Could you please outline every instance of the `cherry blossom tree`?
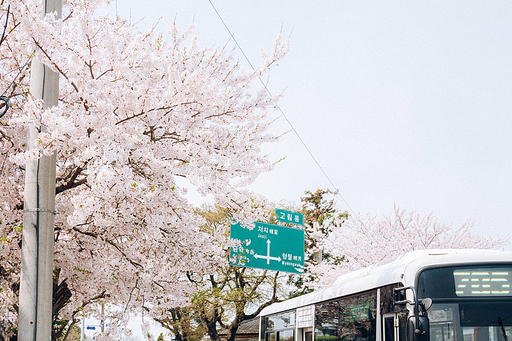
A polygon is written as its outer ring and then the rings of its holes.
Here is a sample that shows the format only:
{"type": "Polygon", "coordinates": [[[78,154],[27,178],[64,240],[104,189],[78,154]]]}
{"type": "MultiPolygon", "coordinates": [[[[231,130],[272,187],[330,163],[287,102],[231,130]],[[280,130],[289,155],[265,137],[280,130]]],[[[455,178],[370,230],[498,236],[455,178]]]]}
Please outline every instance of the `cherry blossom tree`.
{"type": "MultiPolygon", "coordinates": [[[[191,34],[192,27],[181,34],[174,23],[167,33],[142,32],[122,19],[97,16],[94,9],[109,1],[91,0],[64,0],[62,20],[49,15],[42,19],[40,0],[24,0],[11,3],[5,39],[0,48],[0,86],[11,100],[11,107],[0,122],[0,209],[0,315],[15,327],[22,230],[24,163],[43,154],[57,152],[57,165],[55,239],[55,283],[62,293],[54,314],[73,322],[88,303],[100,300],[115,303],[127,312],[144,297],[149,300],[164,294],[167,304],[174,307],[187,298],[190,287],[186,272],[205,273],[225,262],[222,246],[225,236],[200,232],[204,219],[193,210],[187,198],[187,189],[193,187],[202,195],[212,195],[216,204],[229,208],[234,218],[247,224],[268,218],[266,201],[245,189],[260,173],[272,169],[274,162],[260,152],[260,145],[277,140],[269,131],[268,111],[275,107],[278,98],[256,89],[253,82],[266,73],[282,59],[288,48],[287,41],[278,38],[271,54],[263,56],[262,66],[254,71],[242,70],[230,51],[210,47],[201,49],[191,34]],[[44,110],[40,101],[34,99],[28,89],[30,62],[33,58],[43,62],[60,74],[59,106],[44,110]],[[36,150],[26,150],[26,124],[33,120],[48,127],[48,132],[39,134],[36,150]]],[[[7,2],[1,1],[3,19],[7,16],[7,2]]]]}
{"type": "Polygon", "coordinates": [[[395,206],[393,214],[379,219],[375,216],[367,215],[361,218],[351,216],[342,224],[332,224],[328,234],[321,242],[321,249],[336,257],[344,257],[345,261],[341,264],[332,259],[326,259],[321,263],[310,267],[311,276],[312,280],[305,284],[309,287],[314,289],[330,286],[339,275],[415,250],[424,249],[464,249],[469,248],[486,249],[499,247],[510,243],[510,238],[501,236],[493,237],[485,237],[472,232],[475,223],[467,222],[457,227],[440,221],[432,214],[422,216],[414,211],[408,212],[395,206]]]}

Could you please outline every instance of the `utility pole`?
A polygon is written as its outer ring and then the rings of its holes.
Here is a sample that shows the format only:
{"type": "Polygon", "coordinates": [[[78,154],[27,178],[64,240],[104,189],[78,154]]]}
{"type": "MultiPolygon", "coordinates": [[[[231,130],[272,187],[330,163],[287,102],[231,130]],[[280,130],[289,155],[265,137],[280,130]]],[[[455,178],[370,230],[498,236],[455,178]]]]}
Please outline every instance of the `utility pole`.
{"type": "MultiPolygon", "coordinates": [[[[53,287],[53,266],[56,166],[56,157],[55,153],[51,155],[43,155],[37,160],[28,162],[26,167],[24,213],[21,258],[21,271],[19,304],[18,341],[51,341],[52,321],[53,287]]],[[[33,60],[31,68],[30,93],[36,98],[43,100],[45,108],[49,108],[58,104],[59,76],[47,66],[33,60]]],[[[36,122],[29,124],[27,150],[35,148],[35,141],[39,132],[45,132],[47,128],[36,122]]],[[[62,0],[43,0],[44,15],[56,11],[60,18],[62,11],[62,0]]]]}

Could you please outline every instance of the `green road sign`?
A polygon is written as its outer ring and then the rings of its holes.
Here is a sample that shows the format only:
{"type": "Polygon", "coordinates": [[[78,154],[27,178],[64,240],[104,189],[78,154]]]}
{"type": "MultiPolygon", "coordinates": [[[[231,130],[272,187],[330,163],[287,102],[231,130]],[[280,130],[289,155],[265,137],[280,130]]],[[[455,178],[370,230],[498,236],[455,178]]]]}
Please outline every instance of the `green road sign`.
{"type": "Polygon", "coordinates": [[[238,224],[232,224],[230,233],[231,239],[237,239],[241,241],[242,245],[231,248],[229,256],[230,265],[296,273],[304,273],[304,231],[300,229],[256,222],[254,229],[250,230],[238,224]]]}
{"type": "Polygon", "coordinates": [[[276,209],[275,212],[277,217],[276,218],[277,220],[282,222],[295,224],[302,225],[303,225],[303,214],[286,210],[276,209]]]}

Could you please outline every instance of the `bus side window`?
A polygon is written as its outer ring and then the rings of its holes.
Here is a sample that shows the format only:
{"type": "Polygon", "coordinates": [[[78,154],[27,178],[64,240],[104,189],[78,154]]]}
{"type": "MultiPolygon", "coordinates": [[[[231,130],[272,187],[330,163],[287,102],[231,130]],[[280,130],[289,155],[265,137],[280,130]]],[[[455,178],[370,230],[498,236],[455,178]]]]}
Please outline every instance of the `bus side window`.
{"type": "Polygon", "coordinates": [[[294,341],[294,330],[283,330],[278,332],[277,333],[277,341],[294,341]]]}
{"type": "Polygon", "coordinates": [[[265,336],[265,341],[276,341],[276,333],[274,332],[267,332],[265,336]]]}
{"type": "Polygon", "coordinates": [[[376,293],[374,292],[368,294],[345,298],[340,301],[340,320],[338,337],[340,341],[376,341],[376,293]]]}

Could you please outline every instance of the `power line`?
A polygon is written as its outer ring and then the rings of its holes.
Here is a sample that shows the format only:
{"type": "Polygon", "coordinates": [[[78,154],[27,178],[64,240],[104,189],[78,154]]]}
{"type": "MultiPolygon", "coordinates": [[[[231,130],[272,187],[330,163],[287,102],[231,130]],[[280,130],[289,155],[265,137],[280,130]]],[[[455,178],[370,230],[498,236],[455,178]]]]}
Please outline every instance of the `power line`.
{"type": "MultiPolygon", "coordinates": [[[[300,135],[278,104],[277,108],[291,128],[301,143],[322,173],[332,187],[334,188],[335,192],[341,199],[356,218],[362,223],[358,216],[351,207],[334,184],[323,168],[308,147],[300,135]]],[[[239,44],[231,31],[214,5],[212,0],[208,0],[215,12],[233,40],[235,44],[242,54],[245,59],[251,67],[253,71],[256,71],[254,67],[240,45],[239,44]]],[[[268,88],[261,78],[262,77],[258,77],[266,92],[271,96],[272,96],[268,88]]]]}

